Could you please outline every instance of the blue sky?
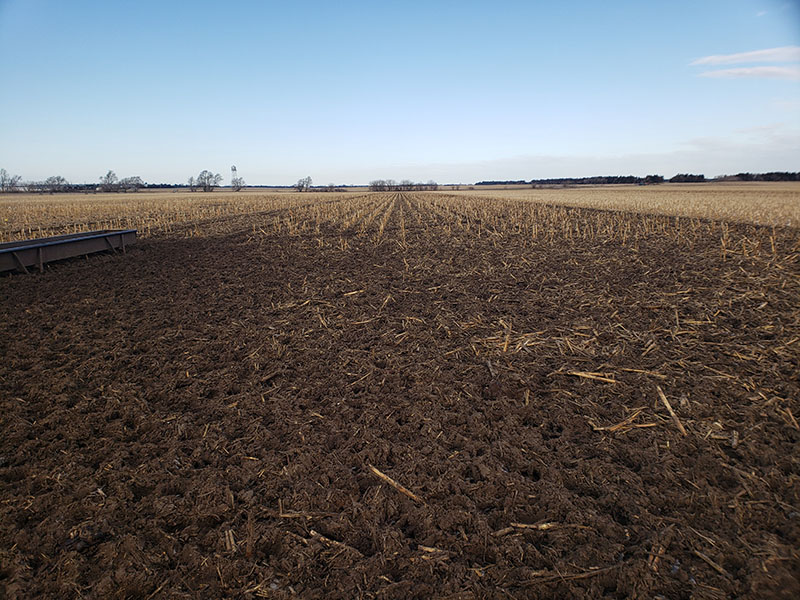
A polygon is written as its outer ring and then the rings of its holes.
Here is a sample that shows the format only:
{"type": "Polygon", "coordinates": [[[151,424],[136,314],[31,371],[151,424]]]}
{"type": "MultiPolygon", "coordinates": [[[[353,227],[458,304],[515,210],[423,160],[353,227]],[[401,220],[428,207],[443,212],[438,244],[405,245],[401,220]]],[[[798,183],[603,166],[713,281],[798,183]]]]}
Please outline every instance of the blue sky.
{"type": "Polygon", "coordinates": [[[232,163],[249,184],[289,184],[309,174],[316,183],[363,183],[376,178],[470,182],[487,179],[523,179],[568,176],[694,172],[711,176],[742,171],[800,170],[800,0],[590,1],[534,2],[490,1],[316,2],[227,2],[0,0],[0,167],[31,180],[59,174],[74,182],[91,182],[111,168],[121,177],[137,175],[150,182],[181,182],[205,168],[228,176],[232,163]]]}

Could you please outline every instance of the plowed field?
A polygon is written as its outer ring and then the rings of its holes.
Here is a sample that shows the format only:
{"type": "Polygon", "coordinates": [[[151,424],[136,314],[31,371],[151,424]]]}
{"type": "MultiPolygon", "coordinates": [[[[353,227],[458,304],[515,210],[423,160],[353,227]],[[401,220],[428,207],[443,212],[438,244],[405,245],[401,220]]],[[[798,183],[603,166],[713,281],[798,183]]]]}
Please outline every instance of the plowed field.
{"type": "Polygon", "coordinates": [[[0,597],[105,598],[709,598],[800,597],[800,264],[797,230],[428,194],[369,194],[202,221],[142,240],[125,255],[102,255],[50,265],[45,273],[0,277],[0,597]]]}

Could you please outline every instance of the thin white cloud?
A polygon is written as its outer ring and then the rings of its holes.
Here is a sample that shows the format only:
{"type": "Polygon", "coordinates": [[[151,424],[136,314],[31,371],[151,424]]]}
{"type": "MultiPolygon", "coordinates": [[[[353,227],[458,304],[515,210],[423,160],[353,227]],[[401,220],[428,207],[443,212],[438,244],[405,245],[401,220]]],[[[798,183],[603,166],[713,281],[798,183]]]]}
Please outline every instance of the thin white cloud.
{"type": "Polygon", "coordinates": [[[760,11],[756,13],[757,18],[758,17],[762,17],[766,15],[767,13],[767,11],[760,11]]]}
{"type": "Polygon", "coordinates": [[[689,64],[693,66],[700,65],[715,65],[742,64],[764,62],[791,62],[800,61],[800,46],[786,46],[781,47],[747,52],[721,55],[714,55],[698,58],[689,64]]]}
{"type": "Polygon", "coordinates": [[[733,134],[759,138],[763,140],[766,140],[778,137],[782,139],[790,129],[789,125],[784,122],[774,122],[774,123],[735,129],[733,130],[733,134]]]}
{"type": "Polygon", "coordinates": [[[756,67],[745,67],[707,71],[698,74],[703,77],[716,78],[764,78],[777,79],[800,80],[800,66],[790,66],[786,67],[770,66],[760,66],[756,67]]]}
{"type": "Polygon", "coordinates": [[[800,99],[775,99],[771,104],[773,108],[783,111],[793,113],[800,114],[800,99]]]}

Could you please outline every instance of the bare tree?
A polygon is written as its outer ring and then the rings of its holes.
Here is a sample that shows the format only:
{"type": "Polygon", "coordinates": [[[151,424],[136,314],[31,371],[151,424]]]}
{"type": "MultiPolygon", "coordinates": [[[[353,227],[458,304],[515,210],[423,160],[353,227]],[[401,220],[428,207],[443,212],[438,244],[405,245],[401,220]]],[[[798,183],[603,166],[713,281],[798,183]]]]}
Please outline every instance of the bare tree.
{"type": "Polygon", "coordinates": [[[142,188],[145,185],[141,177],[137,176],[127,177],[120,180],[119,183],[120,188],[126,191],[133,191],[135,192],[142,188]]]}
{"type": "Polygon", "coordinates": [[[312,178],[309,176],[304,178],[299,179],[298,182],[294,185],[295,189],[299,192],[303,192],[307,191],[311,188],[312,184],[312,178]]]}
{"type": "Polygon", "coordinates": [[[188,180],[188,185],[191,192],[195,192],[196,191],[196,187],[195,178],[191,175],[188,180]]]}
{"type": "Polygon", "coordinates": [[[117,186],[118,180],[117,176],[113,170],[109,170],[106,175],[100,177],[100,188],[106,192],[115,190],[117,186]]]}
{"type": "Polygon", "coordinates": [[[68,181],[64,177],[60,176],[51,176],[46,179],[43,184],[44,189],[52,194],[53,193],[66,191],[69,185],[68,181]]]}
{"type": "Polygon", "coordinates": [[[207,170],[203,170],[198,176],[195,183],[205,192],[213,191],[213,189],[221,183],[223,177],[219,174],[215,174],[207,170]]]}
{"type": "Polygon", "coordinates": [[[0,192],[11,192],[16,190],[20,183],[21,179],[20,175],[9,175],[5,169],[0,169],[0,192]]]}

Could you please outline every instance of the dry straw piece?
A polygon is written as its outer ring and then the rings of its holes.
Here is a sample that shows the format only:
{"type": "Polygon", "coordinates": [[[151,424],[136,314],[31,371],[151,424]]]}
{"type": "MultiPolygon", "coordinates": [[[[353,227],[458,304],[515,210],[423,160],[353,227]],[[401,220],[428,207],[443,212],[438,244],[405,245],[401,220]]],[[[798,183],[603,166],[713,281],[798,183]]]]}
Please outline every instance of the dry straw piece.
{"type": "Polygon", "coordinates": [[[687,436],[688,435],[684,427],[676,414],[673,409],[660,386],[656,386],[657,391],[661,401],[664,405],[669,413],[672,419],[676,426],[683,436],[687,436]]]}
{"type": "Polygon", "coordinates": [[[418,496],[391,478],[373,466],[368,464],[368,466],[372,473],[388,484],[396,489],[396,490],[417,502],[424,503],[424,501],[418,496]]]}

